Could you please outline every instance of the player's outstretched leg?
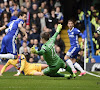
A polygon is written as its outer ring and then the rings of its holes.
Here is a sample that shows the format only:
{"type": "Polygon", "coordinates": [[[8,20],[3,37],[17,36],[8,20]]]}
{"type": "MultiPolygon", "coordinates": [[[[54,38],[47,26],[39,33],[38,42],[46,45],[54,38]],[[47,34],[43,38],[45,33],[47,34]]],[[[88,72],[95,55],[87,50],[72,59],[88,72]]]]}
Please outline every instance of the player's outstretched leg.
{"type": "Polygon", "coordinates": [[[86,74],[86,73],[80,65],[76,62],[74,64],[75,69],[76,67],[81,73],[77,76],[82,76],[86,74]]]}
{"type": "Polygon", "coordinates": [[[10,54],[0,54],[0,58],[3,59],[1,58],[10,59],[15,59],[15,55],[8,53],[10,54]]]}
{"type": "Polygon", "coordinates": [[[72,78],[76,78],[76,77],[75,73],[73,73],[71,68],[70,68],[68,64],[67,63],[66,69],[65,67],[66,71],[67,71],[71,74],[72,78]]]}
{"type": "Polygon", "coordinates": [[[77,70],[75,69],[73,64],[71,60],[69,59],[67,59],[66,62],[66,64],[68,64],[72,70],[74,72],[72,73],[77,73],[77,70]]]}
{"type": "Polygon", "coordinates": [[[47,76],[54,77],[66,77],[64,78],[70,79],[71,78],[71,74],[67,74],[57,73],[53,73],[55,74],[51,74],[47,76]]]}

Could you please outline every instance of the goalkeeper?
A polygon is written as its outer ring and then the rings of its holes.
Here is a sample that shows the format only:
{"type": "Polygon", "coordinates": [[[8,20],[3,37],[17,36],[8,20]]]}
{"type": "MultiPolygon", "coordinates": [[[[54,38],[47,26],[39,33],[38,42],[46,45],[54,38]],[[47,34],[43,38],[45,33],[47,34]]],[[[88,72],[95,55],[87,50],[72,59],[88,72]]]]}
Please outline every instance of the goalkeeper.
{"type": "Polygon", "coordinates": [[[55,47],[54,43],[56,39],[57,35],[58,35],[62,28],[62,25],[60,24],[58,24],[57,29],[55,34],[50,38],[50,34],[46,32],[42,32],[41,35],[41,40],[44,45],[42,47],[40,51],[37,51],[34,46],[31,48],[31,53],[38,54],[39,55],[43,55],[44,59],[47,63],[49,66],[48,68],[47,66],[47,68],[43,70],[44,75],[46,75],[52,77],[68,77],[66,78],[72,77],[76,77],[75,73],[74,75],[71,69],[68,65],[66,66],[63,60],[57,55],[55,51],[55,47]],[[67,71],[71,73],[71,75],[70,75],[65,74],[57,73],[60,68],[65,68],[66,70],[67,71]]]}

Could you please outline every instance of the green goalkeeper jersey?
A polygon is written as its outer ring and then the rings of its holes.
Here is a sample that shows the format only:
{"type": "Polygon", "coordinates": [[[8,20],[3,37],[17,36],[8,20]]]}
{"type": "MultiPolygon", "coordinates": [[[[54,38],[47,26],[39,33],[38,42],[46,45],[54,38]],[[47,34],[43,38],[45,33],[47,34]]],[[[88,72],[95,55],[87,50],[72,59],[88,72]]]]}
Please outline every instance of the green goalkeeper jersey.
{"type": "Polygon", "coordinates": [[[43,55],[44,59],[47,63],[49,66],[56,66],[59,62],[61,60],[59,56],[57,54],[55,50],[55,45],[54,47],[55,44],[54,43],[58,34],[58,32],[56,32],[44,45],[43,44],[41,50],[37,52],[37,54],[42,55],[43,55]]]}

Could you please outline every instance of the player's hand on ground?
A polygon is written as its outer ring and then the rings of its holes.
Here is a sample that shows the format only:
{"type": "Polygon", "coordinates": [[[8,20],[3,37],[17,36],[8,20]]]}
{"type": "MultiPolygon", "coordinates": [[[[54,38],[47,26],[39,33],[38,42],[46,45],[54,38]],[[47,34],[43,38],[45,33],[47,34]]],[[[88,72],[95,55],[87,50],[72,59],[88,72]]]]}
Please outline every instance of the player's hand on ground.
{"type": "Polygon", "coordinates": [[[1,72],[0,75],[1,76],[3,76],[1,72]]]}
{"type": "Polygon", "coordinates": [[[35,46],[31,47],[31,51],[30,49],[31,53],[32,53],[36,54],[37,50],[36,51],[35,46]]]}
{"type": "Polygon", "coordinates": [[[62,27],[62,25],[60,24],[58,24],[56,32],[60,33],[59,32],[61,31],[62,27]]]}
{"type": "Polygon", "coordinates": [[[14,76],[20,76],[18,74],[14,74],[14,76]]]}

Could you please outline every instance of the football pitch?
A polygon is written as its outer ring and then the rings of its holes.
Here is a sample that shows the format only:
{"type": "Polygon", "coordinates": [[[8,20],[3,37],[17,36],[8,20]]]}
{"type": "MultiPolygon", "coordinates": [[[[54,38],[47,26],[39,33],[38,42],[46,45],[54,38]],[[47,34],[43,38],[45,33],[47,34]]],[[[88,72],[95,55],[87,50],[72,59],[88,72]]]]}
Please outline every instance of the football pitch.
{"type": "MultiPolygon", "coordinates": [[[[6,72],[3,74],[4,75],[0,77],[0,90],[100,90],[100,78],[98,77],[92,76],[87,74],[81,77],[77,76],[75,79],[71,79],[69,80],[65,78],[61,77],[60,78],[58,77],[39,76],[27,76],[21,75],[18,77],[12,76],[16,73],[14,72],[6,72]]],[[[78,72],[76,75],[77,75],[80,73],[78,72]]],[[[96,73],[96,74],[100,75],[100,74],[96,73]]],[[[66,73],[65,71],[64,73],[66,73]]]]}

